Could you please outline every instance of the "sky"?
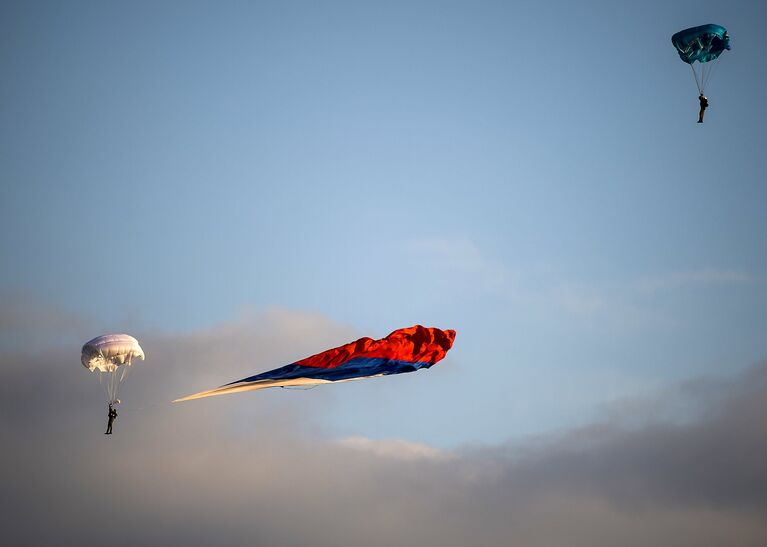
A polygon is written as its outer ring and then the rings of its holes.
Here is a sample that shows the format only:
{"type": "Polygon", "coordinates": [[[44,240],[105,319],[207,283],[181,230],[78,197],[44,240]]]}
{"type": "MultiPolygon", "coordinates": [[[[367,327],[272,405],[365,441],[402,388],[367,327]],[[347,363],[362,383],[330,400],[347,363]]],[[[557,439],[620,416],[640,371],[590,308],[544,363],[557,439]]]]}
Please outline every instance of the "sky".
{"type": "Polygon", "coordinates": [[[2,444],[3,504],[16,507],[3,528],[15,544],[110,541],[242,545],[255,525],[263,545],[355,545],[373,536],[382,545],[551,544],[612,545],[628,536],[639,545],[764,545],[767,529],[754,516],[764,512],[767,468],[751,455],[767,447],[763,423],[767,349],[767,186],[764,174],[767,71],[760,43],[767,7],[762,1],[608,1],[170,2],[3,2],[0,7],[0,367],[2,444]],[[170,406],[169,400],[286,364],[364,335],[376,338],[415,323],[458,331],[449,357],[425,372],[301,391],[272,390],[170,406]],[[106,332],[130,332],[148,354],[120,388],[123,401],[112,438],[101,435],[106,413],[98,382],[78,363],[82,342],[106,332]],[[710,105],[703,124],[697,124],[697,87],[669,41],[678,29],[708,23],[727,26],[732,40],[706,90],[710,105]],[[33,525],[42,498],[55,518],[45,530],[33,525]],[[93,516],[72,507],[72,498],[99,505],[93,516]],[[117,515],[141,524],[126,533],[117,515]]]}

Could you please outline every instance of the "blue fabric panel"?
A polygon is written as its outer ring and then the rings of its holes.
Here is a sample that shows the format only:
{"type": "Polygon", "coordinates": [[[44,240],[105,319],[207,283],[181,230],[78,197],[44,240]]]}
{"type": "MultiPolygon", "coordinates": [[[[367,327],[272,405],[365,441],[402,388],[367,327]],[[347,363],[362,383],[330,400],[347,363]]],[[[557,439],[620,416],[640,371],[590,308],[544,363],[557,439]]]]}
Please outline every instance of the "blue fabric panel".
{"type": "Polygon", "coordinates": [[[280,380],[302,378],[309,378],[335,381],[379,375],[399,374],[431,367],[433,363],[425,362],[413,362],[393,360],[382,358],[353,358],[337,368],[325,368],[309,367],[292,364],[227,384],[227,386],[242,383],[264,380],[280,380]]]}

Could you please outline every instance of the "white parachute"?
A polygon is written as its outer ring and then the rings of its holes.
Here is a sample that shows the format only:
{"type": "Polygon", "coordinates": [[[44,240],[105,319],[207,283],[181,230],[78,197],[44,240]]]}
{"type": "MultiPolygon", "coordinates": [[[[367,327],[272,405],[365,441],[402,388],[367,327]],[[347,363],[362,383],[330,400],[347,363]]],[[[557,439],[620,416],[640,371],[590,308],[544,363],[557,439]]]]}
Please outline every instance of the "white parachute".
{"type": "Polygon", "coordinates": [[[107,334],[95,338],[89,341],[82,346],[81,363],[92,372],[98,372],[100,383],[104,389],[110,404],[120,402],[117,398],[119,385],[126,377],[134,358],[144,360],[145,355],[137,340],[132,336],[125,334],[107,334]]]}

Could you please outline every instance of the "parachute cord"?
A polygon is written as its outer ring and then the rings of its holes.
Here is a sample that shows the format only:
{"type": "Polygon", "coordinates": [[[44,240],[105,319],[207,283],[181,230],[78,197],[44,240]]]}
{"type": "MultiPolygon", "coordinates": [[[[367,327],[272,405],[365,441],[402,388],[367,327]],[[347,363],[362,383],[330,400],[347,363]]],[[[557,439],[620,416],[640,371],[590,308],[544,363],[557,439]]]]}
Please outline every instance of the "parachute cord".
{"type": "Polygon", "coordinates": [[[99,371],[98,374],[99,384],[101,385],[102,389],[108,400],[108,402],[112,400],[111,391],[111,374],[103,371],[99,371]],[[105,376],[106,374],[110,374],[110,376],[105,376]]]}
{"type": "MultiPolygon", "coordinates": [[[[117,388],[122,378],[118,378],[118,372],[105,372],[99,371],[99,381],[107,397],[109,403],[115,402],[117,395],[117,388]]],[[[124,376],[123,372],[122,376],[124,376]]]]}
{"type": "Polygon", "coordinates": [[[718,66],[721,56],[716,58],[709,70],[708,73],[705,78],[703,84],[703,89],[705,92],[705,89],[713,74],[713,73],[718,66]]]}
{"type": "Polygon", "coordinates": [[[110,380],[109,385],[109,402],[113,402],[116,397],[116,376],[117,376],[115,372],[111,372],[109,380],[110,380]]]}
{"type": "Polygon", "coordinates": [[[167,406],[169,403],[156,403],[144,406],[135,408],[125,408],[121,406],[121,412],[135,412],[142,411],[154,408],[161,406],[167,406]]]}
{"type": "Polygon", "coordinates": [[[704,93],[703,92],[701,88],[701,85],[699,81],[698,75],[694,68],[692,62],[688,65],[690,66],[694,76],[697,88],[700,94],[704,93]]]}
{"type": "Polygon", "coordinates": [[[119,386],[127,376],[130,368],[132,364],[129,358],[123,366],[120,375],[119,379],[115,387],[115,400],[117,397],[117,389],[119,386]]]}

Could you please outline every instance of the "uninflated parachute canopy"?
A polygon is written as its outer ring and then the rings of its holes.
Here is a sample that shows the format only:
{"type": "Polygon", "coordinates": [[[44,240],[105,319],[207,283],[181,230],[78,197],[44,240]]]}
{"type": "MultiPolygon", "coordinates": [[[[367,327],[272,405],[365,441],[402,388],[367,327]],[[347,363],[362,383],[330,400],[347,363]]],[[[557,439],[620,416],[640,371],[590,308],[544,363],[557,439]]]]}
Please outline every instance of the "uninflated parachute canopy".
{"type": "Polygon", "coordinates": [[[726,29],[720,25],[708,24],[683,30],[674,34],[671,39],[673,45],[682,61],[690,65],[694,75],[699,92],[703,93],[721,54],[726,50],[731,49],[730,38],[726,29]],[[693,65],[695,61],[699,63],[698,70],[693,65]]]}
{"type": "Polygon", "coordinates": [[[444,358],[452,346],[456,334],[455,330],[443,330],[416,325],[408,328],[398,329],[382,339],[376,340],[366,337],[335,348],[330,349],[282,367],[235,381],[220,387],[179,398],[173,402],[185,401],[219,395],[277,387],[304,387],[406,373],[428,368],[444,358]]]}
{"type": "Polygon", "coordinates": [[[110,403],[117,402],[118,389],[121,382],[125,379],[134,359],[144,360],[145,354],[138,341],[132,336],[125,334],[107,334],[95,338],[85,343],[82,348],[81,357],[82,364],[91,371],[99,373],[99,380],[105,392],[110,403]]]}

